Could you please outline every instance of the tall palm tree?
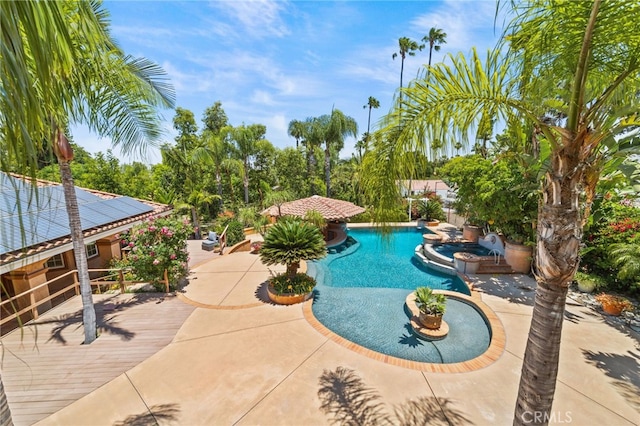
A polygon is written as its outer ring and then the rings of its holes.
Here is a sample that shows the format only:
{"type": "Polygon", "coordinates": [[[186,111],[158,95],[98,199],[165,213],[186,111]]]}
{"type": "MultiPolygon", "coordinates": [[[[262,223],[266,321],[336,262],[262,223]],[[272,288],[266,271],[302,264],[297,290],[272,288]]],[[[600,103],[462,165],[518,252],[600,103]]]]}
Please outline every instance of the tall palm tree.
{"type": "Polygon", "coordinates": [[[245,204],[249,204],[249,175],[250,161],[257,151],[257,141],[263,138],[266,131],[266,126],[259,124],[255,124],[247,126],[243,124],[242,126],[236,127],[231,130],[231,139],[235,145],[236,153],[238,157],[242,162],[243,166],[243,175],[244,197],[245,204]]]}
{"type": "Polygon", "coordinates": [[[394,59],[400,55],[401,61],[400,86],[400,102],[402,99],[403,78],[404,62],[407,55],[412,56],[416,56],[416,51],[420,51],[426,46],[423,44],[419,44],[415,41],[407,37],[401,37],[398,41],[399,48],[398,52],[393,53],[392,59],[394,59]]]}
{"type": "Polygon", "coordinates": [[[288,134],[296,140],[296,148],[299,148],[299,142],[304,138],[305,132],[306,127],[304,122],[295,119],[290,121],[288,128],[288,134]]]}
{"type": "MultiPolygon", "coordinates": [[[[96,339],[96,323],[82,230],[70,164],[73,158],[73,151],[64,133],[70,124],[84,124],[97,134],[108,137],[126,153],[135,148],[143,149],[147,142],[157,140],[161,135],[160,120],[156,112],[158,107],[171,107],[175,96],[172,87],[166,83],[164,71],[151,61],[126,56],[110,37],[108,15],[99,2],[80,2],[66,1],[53,3],[43,2],[2,2],[2,111],[0,124],[3,148],[8,153],[7,159],[16,163],[19,172],[34,171],[38,153],[44,149],[44,144],[50,145],[58,160],[67,209],[83,304],[83,318],[86,344],[96,339]],[[79,25],[68,25],[64,22],[75,22],[79,25]]],[[[2,167],[9,166],[3,155],[2,167]]]]}
{"type": "Polygon", "coordinates": [[[222,165],[225,159],[229,158],[230,148],[226,138],[225,132],[223,131],[217,133],[210,130],[205,130],[202,134],[203,146],[195,149],[192,154],[193,161],[213,167],[216,182],[218,199],[218,204],[219,210],[222,206],[223,189],[222,186],[222,165]]]}
{"type": "Polygon", "coordinates": [[[357,137],[358,128],[357,123],[352,117],[347,116],[339,110],[334,108],[330,115],[325,115],[318,117],[315,123],[316,129],[325,145],[324,150],[324,166],[325,172],[326,194],[327,198],[331,196],[330,182],[331,162],[332,152],[339,153],[344,146],[344,141],[345,137],[350,136],[357,137]]]}
{"type": "Polygon", "coordinates": [[[363,138],[362,144],[357,143],[357,147],[359,151],[359,157],[362,158],[362,145],[367,149],[368,147],[370,136],[370,132],[371,112],[374,107],[376,109],[380,107],[379,101],[371,96],[368,99],[367,104],[364,105],[363,108],[367,108],[369,109],[368,113],[367,132],[363,138]]]}
{"type": "MultiPolygon", "coordinates": [[[[446,44],[446,40],[447,34],[441,29],[436,28],[432,27],[429,31],[428,35],[423,37],[422,41],[429,44],[429,51],[428,66],[430,69],[432,61],[432,53],[434,49],[437,53],[440,49],[442,44],[446,44]]],[[[429,72],[427,72],[427,86],[429,79],[429,72]]]]}
{"type": "Polygon", "coordinates": [[[538,161],[544,173],[538,210],[535,272],[537,283],[532,319],[523,364],[513,424],[524,424],[534,422],[527,413],[539,413],[535,423],[549,422],[555,390],[564,312],[568,287],[579,264],[579,249],[582,236],[583,216],[587,210],[584,200],[592,199],[602,169],[599,162],[609,148],[620,144],[634,126],[640,125],[640,117],[635,113],[640,107],[640,37],[629,37],[628,32],[640,19],[640,3],[601,2],[572,2],[570,7],[557,7],[557,1],[534,0],[514,6],[512,20],[505,31],[504,44],[489,52],[483,61],[474,50],[468,59],[461,54],[449,57],[453,65],[439,64],[432,68],[430,86],[426,89],[425,76],[407,91],[407,102],[402,104],[403,114],[388,114],[385,128],[389,133],[400,129],[397,138],[386,137],[376,148],[376,155],[366,157],[367,191],[375,202],[377,217],[384,217],[386,210],[397,202],[396,176],[403,171],[400,153],[418,147],[426,152],[428,148],[424,135],[440,135],[442,140],[453,140],[477,125],[487,107],[508,124],[524,119],[540,131],[538,138],[545,147],[538,161]],[[549,123],[540,118],[551,105],[567,117],[559,123],[549,123]]]}

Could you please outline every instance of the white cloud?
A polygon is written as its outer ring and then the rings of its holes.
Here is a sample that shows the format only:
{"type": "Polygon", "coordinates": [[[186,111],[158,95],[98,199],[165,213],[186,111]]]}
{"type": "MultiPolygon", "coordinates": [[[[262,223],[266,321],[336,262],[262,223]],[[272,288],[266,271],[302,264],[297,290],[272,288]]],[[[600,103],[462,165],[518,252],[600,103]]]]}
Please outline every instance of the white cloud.
{"type": "Polygon", "coordinates": [[[265,105],[274,105],[275,103],[273,99],[270,94],[266,91],[262,90],[255,90],[251,99],[252,102],[265,105]]]}
{"type": "MultiPolygon", "coordinates": [[[[280,15],[288,7],[288,2],[284,1],[270,0],[253,0],[251,1],[214,1],[210,3],[212,7],[222,13],[227,15],[230,20],[239,24],[243,28],[238,28],[237,34],[245,36],[248,35],[258,38],[268,36],[282,37],[290,34],[290,31],[280,15]]],[[[226,25],[226,30],[230,30],[232,26],[226,25]]]]}

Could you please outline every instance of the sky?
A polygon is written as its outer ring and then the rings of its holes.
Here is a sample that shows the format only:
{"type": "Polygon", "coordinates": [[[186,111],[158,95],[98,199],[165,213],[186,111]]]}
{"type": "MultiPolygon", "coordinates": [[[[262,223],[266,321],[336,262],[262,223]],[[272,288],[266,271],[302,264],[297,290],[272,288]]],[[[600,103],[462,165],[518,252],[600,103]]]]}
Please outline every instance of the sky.
{"type": "MultiPolygon", "coordinates": [[[[403,36],[419,41],[434,27],[441,29],[448,35],[439,52],[433,52],[432,63],[446,61],[447,54],[468,53],[474,46],[482,53],[496,44],[502,28],[494,26],[495,1],[482,0],[476,1],[300,1],[266,0],[244,1],[219,0],[215,1],[104,1],[104,7],[111,13],[111,33],[126,54],[153,60],[165,70],[176,91],[176,106],[192,111],[199,127],[205,109],[220,100],[231,125],[265,124],[267,128],[266,138],[278,148],[295,146],[295,140],[287,134],[289,121],[329,114],[334,107],[357,120],[360,136],[367,131],[368,108],[363,108],[371,95],[380,102],[380,108],[371,110],[371,131],[382,116],[388,112],[400,83],[400,58],[392,59],[392,54],[398,52],[398,39],[403,36]]],[[[111,148],[111,141],[91,134],[85,128],[73,128],[74,141],[93,153],[111,148]]],[[[428,61],[428,47],[413,57],[407,56],[404,67],[404,86],[428,61]]],[[[158,148],[148,149],[146,155],[124,155],[116,148],[113,152],[125,163],[139,160],[151,165],[161,161],[158,148]]],[[[165,132],[164,141],[173,143],[176,133],[172,124],[174,110],[161,110],[165,132]]],[[[348,138],[340,156],[347,159],[353,153],[356,139],[348,138]]]]}

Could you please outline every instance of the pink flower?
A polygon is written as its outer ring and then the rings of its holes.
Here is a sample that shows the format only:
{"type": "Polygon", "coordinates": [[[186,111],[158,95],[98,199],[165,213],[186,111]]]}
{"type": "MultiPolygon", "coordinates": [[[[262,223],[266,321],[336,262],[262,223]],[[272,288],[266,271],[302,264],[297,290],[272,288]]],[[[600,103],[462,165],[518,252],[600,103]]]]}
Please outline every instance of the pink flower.
{"type": "Polygon", "coordinates": [[[148,229],[150,232],[154,232],[157,228],[154,226],[149,226],[148,229]]]}
{"type": "Polygon", "coordinates": [[[155,259],[153,262],[153,265],[158,265],[160,263],[159,259],[155,259]]]}
{"type": "Polygon", "coordinates": [[[134,243],[132,242],[131,242],[127,245],[129,245],[129,247],[133,248],[134,247],[134,243]]]}
{"type": "Polygon", "coordinates": [[[170,257],[171,261],[172,260],[176,259],[176,255],[175,254],[171,254],[170,257]]]}
{"type": "Polygon", "coordinates": [[[156,256],[155,255],[155,252],[153,251],[152,251],[148,254],[152,257],[156,256]]]}

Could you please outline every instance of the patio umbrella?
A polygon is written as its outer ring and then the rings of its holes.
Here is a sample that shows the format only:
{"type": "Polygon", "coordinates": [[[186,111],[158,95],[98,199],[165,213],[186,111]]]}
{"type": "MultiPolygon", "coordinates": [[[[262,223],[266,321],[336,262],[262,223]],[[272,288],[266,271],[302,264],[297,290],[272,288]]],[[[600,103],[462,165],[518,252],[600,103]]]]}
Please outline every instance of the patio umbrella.
{"type": "MultiPolygon", "coordinates": [[[[365,209],[350,202],[346,201],[323,197],[315,195],[306,198],[284,203],[279,207],[282,215],[289,215],[303,217],[308,211],[315,210],[321,213],[325,220],[345,220],[348,218],[364,212],[365,209]]],[[[274,205],[263,211],[262,214],[268,214],[272,216],[279,216],[278,206],[274,205]]]]}

